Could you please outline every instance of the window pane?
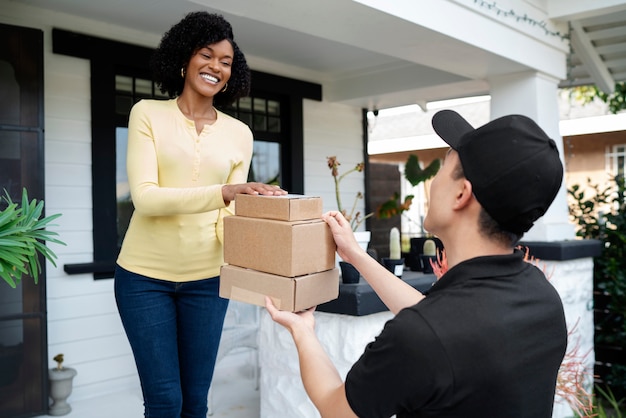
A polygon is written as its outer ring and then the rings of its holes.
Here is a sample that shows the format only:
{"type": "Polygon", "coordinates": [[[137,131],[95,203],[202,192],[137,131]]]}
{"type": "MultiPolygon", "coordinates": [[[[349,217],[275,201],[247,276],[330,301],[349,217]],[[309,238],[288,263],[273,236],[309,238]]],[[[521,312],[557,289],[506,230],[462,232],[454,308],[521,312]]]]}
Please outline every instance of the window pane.
{"type": "Polygon", "coordinates": [[[127,92],[132,94],[133,90],[133,81],[131,77],[116,75],[115,77],[116,87],[116,91],[127,92]]]}
{"type": "Polygon", "coordinates": [[[252,162],[249,179],[251,181],[256,181],[264,183],[280,184],[280,144],[274,142],[270,142],[255,140],[253,154],[252,162]]]}
{"type": "Polygon", "coordinates": [[[152,97],[152,81],[150,80],[140,79],[136,79],[135,82],[135,90],[137,94],[141,95],[145,95],[148,97],[152,97]]]}
{"type": "Polygon", "coordinates": [[[133,104],[133,100],[131,96],[125,96],[117,95],[115,99],[116,113],[120,115],[128,115],[133,104]]]}
{"type": "Polygon", "coordinates": [[[252,98],[248,97],[244,97],[246,98],[240,98],[238,102],[239,108],[241,110],[246,110],[251,111],[252,109],[252,98]]]}
{"type": "Polygon", "coordinates": [[[118,221],[117,225],[118,239],[118,248],[120,248],[131,218],[134,208],[131,200],[126,168],[126,156],[128,137],[128,128],[117,127],[116,130],[116,185],[117,207],[117,213],[118,221]]]}
{"type": "Polygon", "coordinates": [[[613,175],[618,175],[623,176],[626,172],[626,145],[621,144],[619,145],[614,145],[612,148],[612,152],[606,154],[607,159],[610,164],[610,170],[613,175]]]}
{"type": "Polygon", "coordinates": [[[271,100],[267,100],[267,113],[270,115],[274,115],[279,116],[280,114],[280,103],[276,101],[271,100]]]}
{"type": "Polygon", "coordinates": [[[254,114],[254,125],[253,129],[259,131],[267,131],[267,119],[265,115],[258,114],[254,114]]]}
{"type": "Polygon", "coordinates": [[[266,101],[263,99],[258,98],[254,98],[253,100],[254,108],[254,112],[257,113],[265,113],[266,111],[266,101]]]}
{"type": "Polygon", "coordinates": [[[268,131],[274,133],[279,133],[281,132],[280,125],[280,118],[278,117],[270,117],[272,116],[268,117],[268,131]]]}

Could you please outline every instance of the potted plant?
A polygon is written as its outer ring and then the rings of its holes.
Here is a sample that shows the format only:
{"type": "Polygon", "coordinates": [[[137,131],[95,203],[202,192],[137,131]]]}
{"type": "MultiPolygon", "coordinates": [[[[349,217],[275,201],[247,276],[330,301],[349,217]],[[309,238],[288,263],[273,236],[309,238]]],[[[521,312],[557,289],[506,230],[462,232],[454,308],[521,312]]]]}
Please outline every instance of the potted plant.
{"type": "Polygon", "coordinates": [[[13,202],[9,194],[5,191],[5,196],[0,200],[0,204],[6,204],[5,208],[0,211],[0,275],[9,286],[15,288],[21,280],[23,275],[31,275],[37,284],[41,266],[38,257],[39,253],[56,266],[55,262],[56,254],[46,246],[45,242],[52,242],[62,245],[66,244],[57,239],[58,233],[46,230],[46,226],[51,226],[50,222],[62,215],[56,214],[41,218],[45,202],[34,199],[29,201],[26,189],[23,189],[21,204],[13,202]]]}
{"type": "Polygon", "coordinates": [[[350,212],[347,211],[342,204],[340,186],[342,180],[348,175],[353,172],[363,172],[364,168],[364,163],[360,161],[356,166],[340,175],[339,170],[340,163],[335,156],[332,156],[327,158],[327,162],[334,180],[336,201],[337,205],[337,210],[343,214],[345,218],[349,221],[353,231],[357,231],[360,225],[367,219],[373,215],[373,212],[362,216],[361,212],[356,210],[359,200],[363,199],[363,195],[359,190],[356,194],[350,212]]]}
{"type": "Polygon", "coordinates": [[[67,398],[71,395],[73,382],[73,378],[77,375],[77,371],[71,367],[63,367],[64,355],[60,353],[52,359],[57,362],[57,366],[49,370],[50,397],[51,397],[53,401],[48,410],[49,415],[56,416],[65,415],[71,413],[71,407],[67,402],[67,398]]]}
{"type": "Polygon", "coordinates": [[[361,162],[343,174],[339,174],[339,168],[340,163],[335,156],[327,157],[327,162],[334,180],[336,202],[338,211],[342,213],[350,223],[358,242],[359,242],[364,250],[367,250],[367,246],[371,235],[370,231],[357,231],[360,226],[369,218],[375,214],[373,212],[363,215],[357,209],[358,201],[364,198],[362,192],[358,191],[355,196],[350,212],[345,209],[342,203],[340,186],[343,179],[352,172],[363,172],[365,163],[361,162]]]}
{"type": "MultiPolygon", "coordinates": [[[[433,160],[426,168],[421,169],[417,155],[411,154],[407,159],[404,170],[404,178],[414,187],[423,182],[435,176],[440,167],[440,159],[433,160]]],[[[376,214],[379,219],[388,219],[394,216],[399,215],[410,208],[415,195],[407,195],[402,203],[401,196],[395,191],[393,195],[388,201],[381,204],[376,210],[376,214]]]]}
{"type": "Polygon", "coordinates": [[[402,275],[404,268],[404,258],[402,258],[401,254],[400,231],[395,227],[393,227],[390,232],[389,241],[390,254],[389,257],[383,257],[381,261],[384,266],[391,272],[398,277],[402,277],[402,275]]]}
{"type": "MultiPolygon", "coordinates": [[[[359,190],[356,194],[350,211],[349,212],[343,207],[341,196],[341,181],[349,174],[355,172],[363,172],[365,163],[361,162],[355,166],[342,174],[339,173],[340,162],[338,161],[336,156],[327,157],[327,163],[334,181],[337,210],[343,214],[349,222],[357,240],[363,249],[366,250],[371,236],[370,231],[357,231],[364,221],[374,215],[374,212],[363,215],[357,209],[357,205],[359,200],[363,199],[363,195],[359,190]]],[[[360,274],[352,265],[339,259],[338,264],[341,270],[342,281],[345,283],[358,283],[360,279],[360,274]]]]}
{"type": "MultiPolygon", "coordinates": [[[[429,165],[422,169],[417,155],[411,154],[407,159],[404,169],[404,178],[414,187],[435,176],[439,169],[441,163],[439,159],[432,160],[429,165]]],[[[395,216],[407,215],[405,213],[411,206],[414,198],[413,194],[407,195],[402,202],[400,194],[394,191],[394,194],[386,201],[379,205],[376,211],[376,217],[379,219],[389,219],[395,216]]],[[[404,249],[406,265],[413,271],[421,271],[421,264],[419,256],[422,251],[422,247],[424,240],[432,237],[425,236],[409,239],[404,249]]]]}
{"type": "Polygon", "coordinates": [[[433,270],[432,263],[436,261],[436,255],[437,247],[435,241],[432,239],[426,239],[423,244],[422,250],[420,254],[421,270],[426,274],[432,274],[433,270]]]}

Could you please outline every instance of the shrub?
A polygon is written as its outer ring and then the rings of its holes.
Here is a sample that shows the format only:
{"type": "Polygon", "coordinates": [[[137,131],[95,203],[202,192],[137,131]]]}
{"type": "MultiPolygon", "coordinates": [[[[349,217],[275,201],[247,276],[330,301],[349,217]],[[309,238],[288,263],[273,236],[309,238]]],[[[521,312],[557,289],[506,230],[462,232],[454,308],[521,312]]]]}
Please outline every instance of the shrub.
{"type": "Polygon", "coordinates": [[[596,314],[595,333],[595,346],[607,348],[616,354],[615,358],[622,358],[617,362],[613,359],[608,373],[599,377],[618,398],[626,396],[626,365],[624,361],[623,351],[626,346],[626,257],[626,190],[623,176],[616,176],[605,186],[594,185],[588,178],[586,191],[576,184],[568,192],[570,202],[569,209],[571,217],[577,227],[577,236],[587,239],[597,239],[603,243],[600,256],[594,258],[594,292],[597,296],[595,302],[597,306],[599,297],[607,301],[602,315],[596,314]],[[592,193],[588,197],[587,190],[592,193]]]}

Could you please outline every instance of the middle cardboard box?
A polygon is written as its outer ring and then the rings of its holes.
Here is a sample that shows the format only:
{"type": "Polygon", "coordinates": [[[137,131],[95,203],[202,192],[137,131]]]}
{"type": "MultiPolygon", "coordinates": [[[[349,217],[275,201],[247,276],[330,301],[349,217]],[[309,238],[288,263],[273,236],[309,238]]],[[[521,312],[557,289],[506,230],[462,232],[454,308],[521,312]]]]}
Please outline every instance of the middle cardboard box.
{"type": "Polygon", "coordinates": [[[294,277],[329,270],[335,268],[335,255],[336,247],[330,229],[326,223],[320,219],[293,221],[283,221],[259,218],[253,218],[234,215],[224,218],[224,261],[229,264],[272,274],[288,277],[294,277]]]}

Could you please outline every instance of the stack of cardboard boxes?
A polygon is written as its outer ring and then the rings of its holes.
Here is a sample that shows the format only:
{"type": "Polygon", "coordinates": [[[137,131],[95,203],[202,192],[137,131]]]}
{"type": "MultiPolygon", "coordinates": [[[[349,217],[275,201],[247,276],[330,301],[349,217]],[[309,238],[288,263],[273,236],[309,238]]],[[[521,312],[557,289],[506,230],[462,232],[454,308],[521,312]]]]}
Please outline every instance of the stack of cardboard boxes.
{"type": "Polygon", "coordinates": [[[224,217],[224,259],[226,263],[221,270],[220,296],[265,307],[265,296],[269,296],[278,309],[297,312],[337,298],[339,290],[339,273],[335,265],[335,255],[336,247],[329,227],[322,219],[322,198],[291,194],[283,196],[237,195],[235,202],[235,216],[224,217]]]}

